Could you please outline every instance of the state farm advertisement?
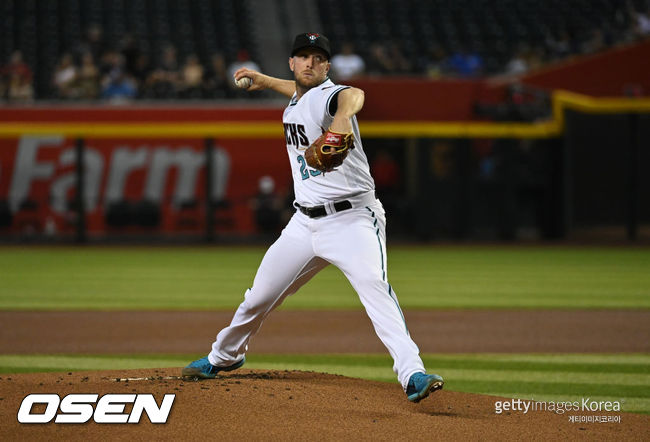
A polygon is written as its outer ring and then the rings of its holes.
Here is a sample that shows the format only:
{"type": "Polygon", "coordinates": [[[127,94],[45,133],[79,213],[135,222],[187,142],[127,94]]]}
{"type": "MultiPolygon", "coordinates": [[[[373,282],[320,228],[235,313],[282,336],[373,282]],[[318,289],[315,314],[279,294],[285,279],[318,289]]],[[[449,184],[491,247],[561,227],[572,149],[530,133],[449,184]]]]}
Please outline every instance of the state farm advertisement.
{"type": "MultiPolygon", "coordinates": [[[[206,148],[202,139],[116,139],[84,139],[84,200],[87,230],[90,235],[111,232],[202,232],[205,227],[206,163],[206,148]],[[148,222],[126,215],[126,208],[149,208],[148,222]]],[[[2,228],[3,233],[17,233],[29,229],[37,233],[44,230],[59,233],[74,231],[76,187],[76,166],[75,140],[57,136],[24,136],[19,139],[0,139],[0,199],[12,220],[2,228]]],[[[292,182],[283,138],[271,139],[224,139],[215,141],[212,158],[213,176],[211,187],[216,230],[241,234],[255,233],[256,229],[251,208],[251,201],[258,192],[261,177],[271,177],[275,185],[274,192],[282,198],[286,195],[292,182]]]]}

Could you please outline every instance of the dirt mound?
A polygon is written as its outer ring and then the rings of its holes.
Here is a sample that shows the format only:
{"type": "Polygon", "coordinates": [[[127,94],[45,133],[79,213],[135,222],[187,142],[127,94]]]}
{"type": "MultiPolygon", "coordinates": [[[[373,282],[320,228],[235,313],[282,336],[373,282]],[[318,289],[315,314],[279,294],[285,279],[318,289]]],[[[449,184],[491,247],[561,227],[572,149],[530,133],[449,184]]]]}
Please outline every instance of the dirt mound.
{"type": "MultiPolygon", "coordinates": [[[[571,413],[559,414],[539,411],[494,413],[497,397],[444,391],[437,392],[417,405],[409,403],[399,385],[368,381],[320,373],[292,371],[255,371],[243,369],[212,380],[196,381],[179,378],[180,369],[143,370],[2,375],[0,379],[0,440],[53,440],[146,439],[182,440],[202,438],[224,440],[354,440],[430,440],[434,439],[553,440],[649,440],[650,416],[621,413],[595,413],[599,415],[616,415],[621,417],[621,423],[575,423],[568,421],[571,413]],[[125,425],[89,423],[85,424],[18,424],[17,415],[22,399],[29,393],[57,393],[61,398],[70,393],[152,393],[160,404],[164,394],[177,394],[167,424],[151,424],[144,415],[140,423],[125,425]]],[[[34,413],[44,413],[45,406],[34,405],[34,413]]],[[[124,412],[131,412],[128,404],[124,412]]]]}

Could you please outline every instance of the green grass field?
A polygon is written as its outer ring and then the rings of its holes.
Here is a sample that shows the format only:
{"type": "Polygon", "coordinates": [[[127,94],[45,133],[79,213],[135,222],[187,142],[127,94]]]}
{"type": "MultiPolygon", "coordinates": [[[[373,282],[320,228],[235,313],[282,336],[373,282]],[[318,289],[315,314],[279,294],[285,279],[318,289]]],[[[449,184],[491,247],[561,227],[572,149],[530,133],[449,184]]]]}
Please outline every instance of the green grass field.
{"type": "MultiPolygon", "coordinates": [[[[557,354],[553,355],[487,354],[455,355],[425,354],[423,358],[425,365],[446,378],[445,388],[450,390],[547,401],[573,401],[588,398],[595,400],[621,401],[623,411],[629,412],[650,413],[650,355],[613,355],[557,354]]],[[[59,355],[55,356],[33,355],[0,355],[0,373],[111,369],[175,367],[183,366],[199,355],[134,355],[113,356],[59,355]]],[[[390,357],[386,355],[269,355],[249,354],[245,368],[260,369],[316,371],[387,382],[396,382],[390,357]]]]}
{"type": "MultiPolygon", "coordinates": [[[[634,248],[558,247],[503,247],[448,246],[444,247],[389,247],[389,279],[405,309],[452,308],[650,308],[650,249],[634,248]]],[[[138,310],[142,309],[199,310],[233,309],[240,303],[244,292],[250,285],[264,252],[264,248],[150,248],[85,247],[81,248],[36,248],[2,247],[0,254],[0,310],[138,310]]],[[[357,309],[362,307],[356,295],[340,271],[331,266],[318,275],[296,295],[289,298],[282,309],[357,309]]]]}
{"type": "MultiPolygon", "coordinates": [[[[404,309],[459,308],[491,308],[650,309],[650,249],[552,246],[436,246],[432,247],[389,247],[389,277],[404,309]]],[[[264,253],[264,248],[191,247],[13,247],[0,247],[0,310],[232,310],[239,304],[264,253]]],[[[594,400],[623,400],[623,411],[650,413],[650,354],[589,355],[577,354],[539,355],[474,355],[424,355],[426,366],[447,378],[446,389],[529,399],[563,401],[589,397],[594,400]]],[[[182,367],[199,355],[101,355],[0,355],[0,373],[102,369],[182,367]]],[[[395,383],[388,355],[260,355],[250,354],[246,368],[312,370],[395,383]]],[[[286,309],[360,309],[361,305],[346,279],[336,268],[329,267],[282,306],[286,309]]]]}

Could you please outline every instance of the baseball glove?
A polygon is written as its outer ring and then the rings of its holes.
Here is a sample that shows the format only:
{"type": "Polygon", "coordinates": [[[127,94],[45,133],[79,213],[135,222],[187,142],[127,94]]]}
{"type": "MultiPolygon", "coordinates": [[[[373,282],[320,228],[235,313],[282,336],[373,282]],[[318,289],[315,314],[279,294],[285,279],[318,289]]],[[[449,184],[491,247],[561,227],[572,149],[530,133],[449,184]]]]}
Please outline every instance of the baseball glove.
{"type": "Polygon", "coordinates": [[[305,152],[305,158],[309,166],[322,172],[329,172],[341,165],[348,154],[350,150],[354,148],[354,137],[352,133],[340,133],[329,130],[312,143],[305,152]]]}

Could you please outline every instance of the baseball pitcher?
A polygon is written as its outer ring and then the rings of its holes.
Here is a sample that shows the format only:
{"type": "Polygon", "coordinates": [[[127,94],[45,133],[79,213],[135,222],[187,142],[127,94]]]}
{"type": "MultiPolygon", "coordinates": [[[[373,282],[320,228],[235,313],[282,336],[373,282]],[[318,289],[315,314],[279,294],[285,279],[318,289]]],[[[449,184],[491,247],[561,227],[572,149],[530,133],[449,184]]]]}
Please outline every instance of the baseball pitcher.
{"type": "Polygon", "coordinates": [[[184,377],[214,378],[218,372],[237,369],[244,364],[249,340],[257,333],[268,314],[328,264],[336,265],[346,276],[357,293],[371,320],[376,332],[394,360],[393,368],[410,402],[418,402],[443,386],[443,379],[438,375],[426,373],[416,345],[411,338],[395,293],[388,281],[384,209],[375,195],[374,183],[362,144],[356,116],[364,104],[364,92],[359,89],[333,83],[328,77],[331,53],[329,40],[322,34],[307,33],[296,36],[289,61],[294,80],[274,78],[246,68],[234,72],[237,84],[250,91],[270,89],[290,98],[283,116],[287,153],[293,176],[296,212],[277,240],[266,253],[255,276],[252,287],[248,289],[229,326],[219,332],[208,356],[193,362],[181,371],[184,377]]]}

